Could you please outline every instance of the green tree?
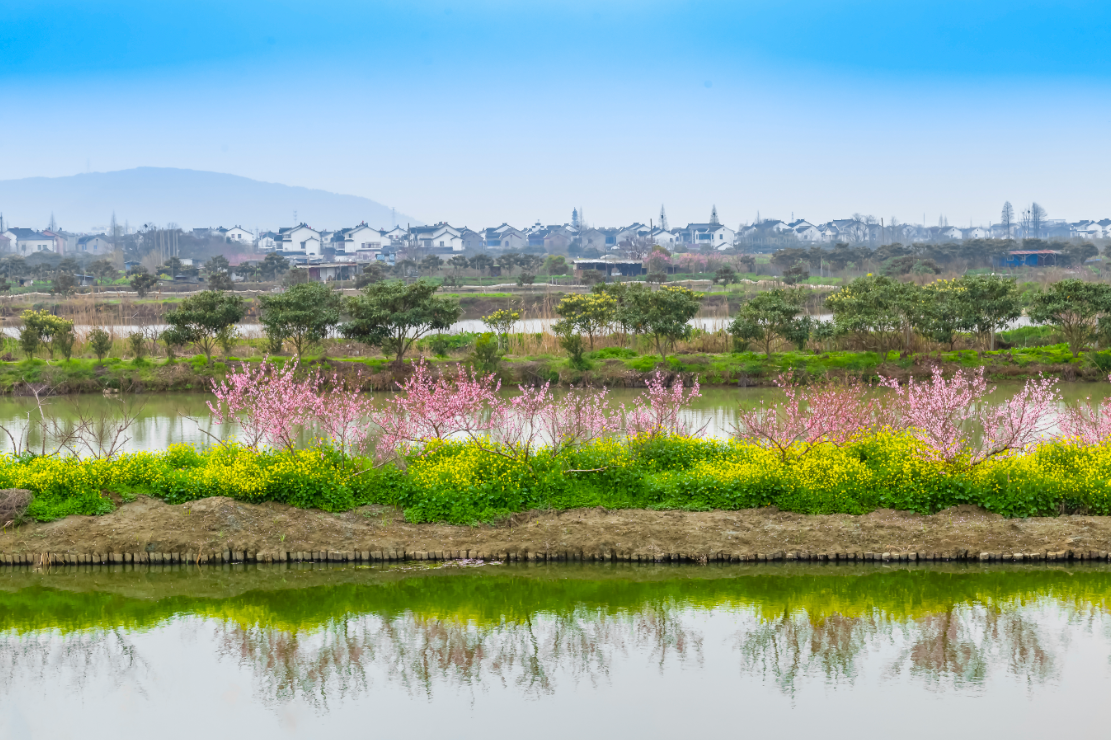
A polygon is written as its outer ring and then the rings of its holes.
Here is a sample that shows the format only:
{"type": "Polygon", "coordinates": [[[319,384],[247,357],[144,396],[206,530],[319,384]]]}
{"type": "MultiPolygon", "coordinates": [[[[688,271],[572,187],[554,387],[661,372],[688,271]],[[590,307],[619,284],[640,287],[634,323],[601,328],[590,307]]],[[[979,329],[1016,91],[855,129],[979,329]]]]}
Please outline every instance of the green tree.
{"type": "Polygon", "coordinates": [[[901,283],[885,276],[868,275],[857,279],[830,295],[825,301],[832,314],[839,331],[858,334],[865,343],[881,355],[881,362],[885,362],[889,352],[909,343],[915,312],[917,308],[917,286],[901,283]]]}
{"type": "Polygon", "coordinates": [[[127,337],[129,346],[135,360],[141,360],[145,352],[145,342],[146,338],[142,332],[132,332],[127,337]]]}
{"type": "Polygon", "coordinates": [[[676,341],[688,337],[693,329],[688,322],[698,314],[704,295],[683,287],[663,285],[660,289],[649,293],[643,325],[645,333],[652,337],[661,358],[666,359],[666,352],[676,341]]]}
{"type": "MultiPolygon", "coordinates": [[[[557,324],[563,327],[564,333],[573,333],[584,334],[589,337],[590,349],[593,350],[595,337],[603,333],[614,321],[618,302],[608,293],[569,294],[556,306],[556,313],[562,318],[557,324]]],[[[556,329],[557,335],[561,331],[556,329]]]]}
{"type": "Polygon", "coordinates": [[[280,278],[283,274],[289,270],[289,263],[287,259],[277,252],[272,252],[267,254],[260,264],[260,273],[263,279],[272,281],[280,278]]]}
{"type": "Polygon", "coordinates": [[[76,343],[76,334],[72,322],[67,322],[68,325],[58,330],[54,335],[51,341],[52,348],[60,352],[67,362],[71,359],[73,350],[76,343]]]}
{"type": "Polygon", "coordinates": [[[40,344],[45,344],[52,360],[54,355],[55,345],[53,340],[60,333],[73,330],[73,322],[54,315],[47,310],[26,310],[20,315],[25,327],[29,329],[39,337],[35,348],[40,344]]]}
{"type": "Polygon", "coordinates": [[[195,344],[205,355],[207,360],[211,361],[212,351],[218,343],[217,334],[240,321],[246,313],[242,298],[211,290],[206,290],[184,300],[177,309],[171,311],[165,316],[170,328],[164,332],[163,338],[168,346],[179,346],[190,343],[195,344]]]}
{"type": "Polygon", "coordinates": [[[736,272],[730,265],[723,265],[715,271],[713,282],[716,283],[720,283],[726,288],[732,283],[736,283],[738,280],[736,272]]]}
{"type": "Polygon", "coordinates": [[[104,358],[109,354],[112,346],[112,340],[110,334],[99,327],[88,333],[88,340],[90,348],[97,357],[98,361],[102,363],[104,358]]]}
{"type": "Polygon", "coordinates": [[[56,274],[52,282],[51,293],[66,295],[70,295],[77,291],[78,283],[74,275],[67,272],[56,274]]]}
{"type": "Polygon", "coordinates": [[[785,283],[789,285],[794,285],[800,282],[806,281],[810,277],[809,269],[804,263],[800,262],[784,270],[783,277],[785,283]]]}
{"type": "Polygon", "coordinates": [[[563,255],[548,255],[544,261],[542,269],[544,273],[551,276],[558,275],[566,275],[570,271],[570,267],[563,255]]]}
{"type": "Polygon", "coordinates": [[[368,285],[382,281],[386,278],[386,270],[382,262],[375,260],[365,265],[362,271],[356,277],[354,286],[358,289],[364,288],[368,285]]]}
{"type": "Polygon", "coordinates": [[[957,280],[940,280],[926,285],[917,293],[912,321],[916,330],[925,337],[936,342],[949,345],[953,349],[959,332],[967,330],[969,325],[966,302],[961,295],[965,287],[957,280]]]}
{"type": "Polygon", "coordinates": [[[773,346],[777,338],[789,339],[799,333],[800,314],[805,304],[801,292],[793,289],[775,289],[756,295],[741,305],[737,315],[730,324],[729,331],[735,339],[741,342],[755,342],[764,349],[766,356],[770,358],[773,346]]]}
{"type": "Polygon", "coordinates": [[[959,289],[956,293],[959,303],[959,309],[964,328],[975,333],[981,340],[981,347],[986,342],[990,350],[994,350],[995,333],[1017,319],[1023,313],[1020,295],[1016,282],[1012,279],[996,275],[965,275],[957,281],[959,289]]]}
{"type": "Polygon", "coordinates": [[[461,309],[454,301],[436,296],[437,284],[423,280],[419,280],[409,285],[394,281],[379,282],[366,287],[359,295],[347,298],[343,304],[351,320],[342,326],[343,335],[371,346],[381,347],[385,353],[394,354],[398,364],[414,342],[430,332],[447,330],[461,316],[461,309]]]}
{"type": "Polygon", "coordinates": [[[143,271],[135,275],[130,279],[129,284],[136,291],[138,298],[143,298],[154,288],[158,285],[158,278],[143,271]]]}
{"type": "Polygon", "coordinates": [[[512,311],[504,309],[500,309],[486,316],[482,320],[486,327],[498,337],[498,344],[501,349],[508,349],[508,338],[509,332],[513,325],[520,320],[520,313],[516,311],[512,311]]]}
{"type": "Polygon", "coordinates": [[[20,346],[27,359],[32,359],[42,342],[39,334],[33,327],[25,326],[20,329],[19,338],[20,346]]]}
{"type": "Polygon", "coordinates": [[[1086,282],[1076,279],[1066,279],[1050,285],[1046,291],[1035,296],[1029,311],[1030,318],[1034,323],[1053,326],[1065,339],[1074,358],[1090,343],[1096,338],[1100,323],[1106,324],[1111,313],[1111,284],[1086,282]]]}
{"type": "Polygon", "coordinates": [[[282,293],[261,296],[261,323],[272,344],[288,341],[293,347],[296,356],[299,360],[305,351],[324,340],[332,329],[339,325],[342,296],[325,283],[310,282],[294,286],[282,293]]]}

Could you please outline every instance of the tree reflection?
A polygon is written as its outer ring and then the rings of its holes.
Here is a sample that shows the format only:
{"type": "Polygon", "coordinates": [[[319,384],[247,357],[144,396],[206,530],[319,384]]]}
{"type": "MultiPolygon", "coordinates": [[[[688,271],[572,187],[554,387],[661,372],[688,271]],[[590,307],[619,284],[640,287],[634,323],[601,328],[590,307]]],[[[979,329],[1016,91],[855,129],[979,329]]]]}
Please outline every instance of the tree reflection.
{"type": "Polygon", "coordinates": [[[702,663],[702,636],[684,623],[684,612],[673,605],[653,604],[636,613],[612,615],[599,610],[576,610],[564,615],[537,613],[519,622],[480,625],[467,621],[403,613],[389,618],[373,615],[354,617],[306,634],[261,627],[244,627],[229,623],[219,627],[220,653],[250,667],[259,677],[260,697],[284,702],[295,697],[326,707],[329,698],[339,698],[370,690],[369,667],[386,681],[403,687],[411,694],[431,697],[436,686],[462,688],[471,692],[492,686],[513,687],[528,697],[540,697],[555,692],[555,675],[595,684],[608,678],[615,659],[635,651],[644,653],[662,670],[669,661],[702,663]]]}
{"type": "Polygon", "coordinates": [[[92,681],[106,680],[117,686],[128,685],[140,694],[145,694],[144,688],[151,674],[150,665],[138,652],[124,630],[99,630],[65,634],[45,631],[18,635],[0,633],[0,694],[7,694],[13,686],[39,683],[53,691],[63,688],[79,689],[92,681]]]}

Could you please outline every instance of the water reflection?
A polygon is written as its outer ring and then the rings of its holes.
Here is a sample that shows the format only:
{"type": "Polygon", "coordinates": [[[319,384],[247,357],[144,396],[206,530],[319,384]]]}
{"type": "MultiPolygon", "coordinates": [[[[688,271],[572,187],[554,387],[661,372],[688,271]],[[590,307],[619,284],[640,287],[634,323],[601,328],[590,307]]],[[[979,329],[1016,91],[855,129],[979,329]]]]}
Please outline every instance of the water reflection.
{"type": "Polygon", "coordinates": [[[823,572],[800,567],[771,573],[752,568],[665,569],[547,567],[452,574],[437,570],[408,573],[372,568],[324,568],[205,571],[52,573],[6,572],[0,587],[0,696],[18,687],[101,684],[145,686],[162,667],[143,651],[143,637],[185,629],[194,645],[178,644],[176,651],[210,650],[217,659],[250,673],[257,701],[270,706],[302,701],[322,710],[385,686],[434,701],[442,692],[508,690],[523,698],[540,699],[579,685],[595,687],[612,682],[617,666],[634,664],[672,682],[703,667],[708,655],[731,662],[744,680],[755,679],[789,697],[810,683],[853,688],[869,666],[877,666],[888,682],[915,682],[942,693],[981,689],[994,677],[1008,676],[1032,687],[1059,680],[1070,640],[1081,634],[1100,636],[1106,654],[1111,571],[1097,566],[1077,570],[1020,568],[980,571],[973,568],[886,570],[854,568],[823,572]]]}

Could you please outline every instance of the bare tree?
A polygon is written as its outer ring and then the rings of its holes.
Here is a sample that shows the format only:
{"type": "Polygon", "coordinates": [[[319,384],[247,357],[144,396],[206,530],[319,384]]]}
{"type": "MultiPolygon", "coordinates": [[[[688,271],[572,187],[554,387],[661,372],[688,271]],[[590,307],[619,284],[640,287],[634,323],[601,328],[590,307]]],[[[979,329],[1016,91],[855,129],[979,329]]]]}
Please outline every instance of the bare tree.
{"type": "Polygon", "coordinates": [[[1011,238],[1014,225],[1014,210],[1010,202],[1006,201],[1003,207],[1001,215],[1001,225],[1006,234],[1007,238],[1011,238]]]}
{"type": "Polygon", "coordinates": [[[1032,230],[1032,236],[1035,238],[1040,238],[1047,218],[1047,211],[1037,203],[1033,202],[1030,208],[1030,226],[1032,230]]]}

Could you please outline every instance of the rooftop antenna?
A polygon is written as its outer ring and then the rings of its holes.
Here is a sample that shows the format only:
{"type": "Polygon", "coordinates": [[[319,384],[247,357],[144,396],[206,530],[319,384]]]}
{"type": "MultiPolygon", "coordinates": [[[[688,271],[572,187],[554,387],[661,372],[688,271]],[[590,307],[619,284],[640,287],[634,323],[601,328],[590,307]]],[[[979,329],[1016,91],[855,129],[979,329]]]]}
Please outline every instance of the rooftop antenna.
{"type": "Polygon", "coordinates": [[[293,212],[294,218],[294,226],[299,225],[298,216],[298,214],[296,210],[293,212]]]}

